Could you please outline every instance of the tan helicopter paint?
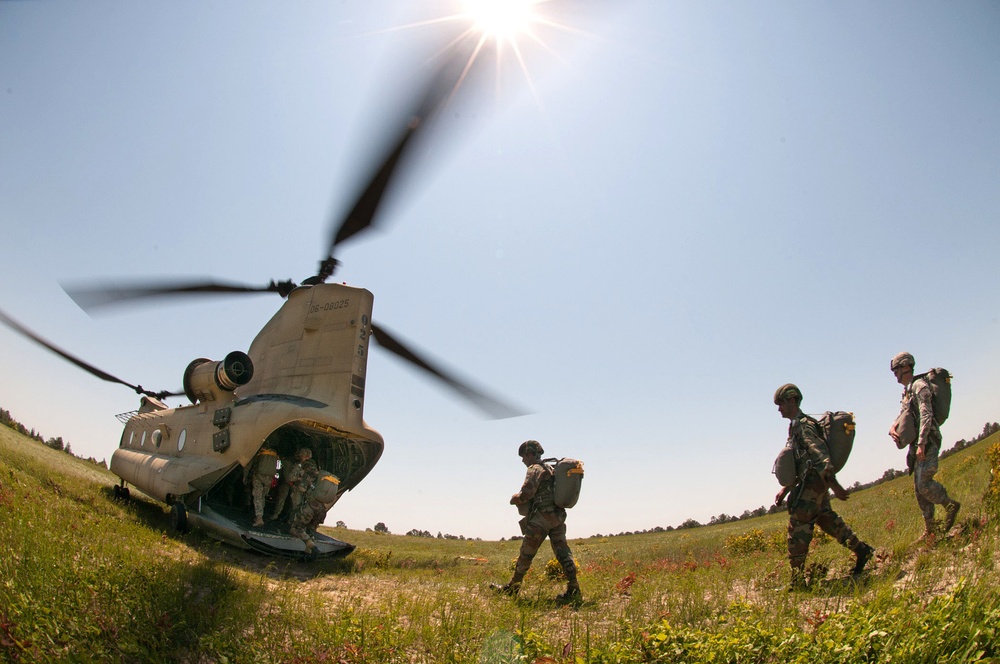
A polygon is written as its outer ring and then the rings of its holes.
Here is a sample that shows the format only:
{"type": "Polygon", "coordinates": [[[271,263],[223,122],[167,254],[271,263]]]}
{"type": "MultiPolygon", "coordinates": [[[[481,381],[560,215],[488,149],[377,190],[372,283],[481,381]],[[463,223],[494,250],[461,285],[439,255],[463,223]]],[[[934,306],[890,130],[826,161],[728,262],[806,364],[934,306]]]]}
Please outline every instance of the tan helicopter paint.
{"type": "Polygon", "coordinates": [[[205,361],[189,370],[190,392],[197,397],[197,403],[172,409],[154,399],[144,398],[140,412],[128,419],[118,450],[112,455],[111,470],[125,481],[154,498],[168,502],[180,500],[190,503],[207,493],[232,467],[247,467],[265,441],[288,457],[298,445],[309,445],[319,466],[340,478],[340,494],[356,486],[377,462],[383,450],[383,438],[363,421],[364,393],[373,297],[368,290],[338,284],[323,284],[296,288],[254,340],[248,353],[253,362],[253,378],[230,392],[216,378],[221,363],[205,361]],[[182,432],[184,445],[179,447],[182,432]]]}

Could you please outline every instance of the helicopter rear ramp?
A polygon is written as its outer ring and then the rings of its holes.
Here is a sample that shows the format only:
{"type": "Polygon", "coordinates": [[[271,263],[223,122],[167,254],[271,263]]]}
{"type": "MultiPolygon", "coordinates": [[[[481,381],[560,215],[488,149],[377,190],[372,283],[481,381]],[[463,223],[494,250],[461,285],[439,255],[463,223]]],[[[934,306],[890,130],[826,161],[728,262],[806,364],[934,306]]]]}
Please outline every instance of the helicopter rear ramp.
{"type": "Polygon", "coordinates": [[[346,556],[356,549],[353,545],[317,532],[312,537],[315,544],[314,555],[310,556],[306,552],[305,543],[299,538],[290,536],[287,532],[287,528],[274,523],[259,527],[248,527],[208,505],[202,505],[199,511],[189,511],[186,517],[192,526],[202,529],[210,535],[239,548],[254,550],[267,555],[301,559],[333,558],[346,556]]]}

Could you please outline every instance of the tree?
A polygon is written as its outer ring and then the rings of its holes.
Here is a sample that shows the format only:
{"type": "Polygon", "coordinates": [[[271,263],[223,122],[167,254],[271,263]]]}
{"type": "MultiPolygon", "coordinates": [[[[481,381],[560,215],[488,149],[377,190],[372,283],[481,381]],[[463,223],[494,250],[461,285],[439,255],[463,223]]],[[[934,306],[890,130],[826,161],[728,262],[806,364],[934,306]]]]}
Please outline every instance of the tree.
{"type": "Polygon", "coordinates": [[[374,531],[379,533],[388,534],[390,532],[384,522],[378,522],[374,527],[374,531]]]}
{"type": "Polygon", "coordinates": [[[346,528],[346,524],[343,520],[338,520],[336,523],[336,527],[339,528],[346,528]]]}

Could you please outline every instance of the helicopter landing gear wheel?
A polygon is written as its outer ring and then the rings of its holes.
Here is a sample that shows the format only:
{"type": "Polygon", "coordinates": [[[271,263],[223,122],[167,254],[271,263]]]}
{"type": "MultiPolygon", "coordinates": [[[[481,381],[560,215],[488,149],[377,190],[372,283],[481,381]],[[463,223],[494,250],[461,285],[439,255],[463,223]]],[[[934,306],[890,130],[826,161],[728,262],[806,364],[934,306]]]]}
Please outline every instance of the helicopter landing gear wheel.
{"type": "Polygon", "coordinates": [[[113,494],[113,498],[116,500],[120,500],[121,498],[121,487],[118,485],[114,485],[112,490],[113,494]]]}
{"type": "Polygon", "coordinates": [[[173,503],[171,507],[170,524],[173,530],[179,533],[186,533],[188,530],[188,523],[187,510],[185,504],[181,500],[173,503]]]}

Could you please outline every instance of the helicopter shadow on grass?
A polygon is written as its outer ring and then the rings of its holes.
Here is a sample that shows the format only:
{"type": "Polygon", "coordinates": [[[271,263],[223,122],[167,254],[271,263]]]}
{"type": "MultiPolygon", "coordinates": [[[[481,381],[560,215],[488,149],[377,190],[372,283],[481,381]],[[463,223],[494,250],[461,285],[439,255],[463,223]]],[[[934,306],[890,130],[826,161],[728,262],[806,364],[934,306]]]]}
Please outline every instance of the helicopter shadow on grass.
{"type": "Polygon", "coordinates": [[[141,524],[164,537],[182,543],[214,563],[233,565],[251,573],[263,575],[275,580],[294,578],[300,581],[308,581],[324,575],[336,575],[347,576],[357,572],[354,560],[348,557],[313,560],[303,558],[277,557],[251,550],[244,550],[219,541],[195,529],[182,534],[171,527],[169,512],[163,509],[162,505],[141,497],[134,496],[124,499],[115,497],[111,487],[103,487],[100,491],[104,498],[110,502],[122,505],[132,512],[141,524]]]}

